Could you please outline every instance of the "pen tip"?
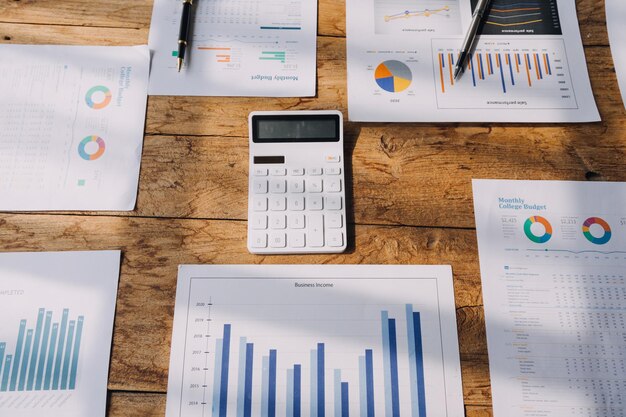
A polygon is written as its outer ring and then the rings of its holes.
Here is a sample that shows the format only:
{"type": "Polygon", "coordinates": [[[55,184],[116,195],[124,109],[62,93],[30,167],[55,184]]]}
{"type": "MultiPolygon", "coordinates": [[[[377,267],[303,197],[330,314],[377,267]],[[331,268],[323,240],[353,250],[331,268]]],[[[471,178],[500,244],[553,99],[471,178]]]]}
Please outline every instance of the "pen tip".
{"type": "Polygon", "coordinates": [[[183,60],[180,58],[178,58],[177,61],[177,68],[178,72],[180,72],[182,67],[183,60]]]}
{"type": "Polygon", "coordinates": [[[454,78],[455,80],[458,79],[458,78],[461,73],[461,67],[458,67],[458,65],[455,69],[454,74],[454,78]]]}

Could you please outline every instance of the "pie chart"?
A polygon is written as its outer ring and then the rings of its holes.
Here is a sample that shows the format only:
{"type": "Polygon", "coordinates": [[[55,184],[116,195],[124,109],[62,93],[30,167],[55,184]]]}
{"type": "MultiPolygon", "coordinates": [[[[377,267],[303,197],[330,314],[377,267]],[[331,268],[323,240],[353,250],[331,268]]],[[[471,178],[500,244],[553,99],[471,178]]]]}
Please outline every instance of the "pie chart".
{"type": "Polygon", "coordinates": [[[395,93],[406,90],[410,85],[412,81],[412,74],[408,66],[401,61],[393,60],[389,60],[383,62],[378,65],[375,71],[375,80],[379,87],[388,92],[395,93]]]}

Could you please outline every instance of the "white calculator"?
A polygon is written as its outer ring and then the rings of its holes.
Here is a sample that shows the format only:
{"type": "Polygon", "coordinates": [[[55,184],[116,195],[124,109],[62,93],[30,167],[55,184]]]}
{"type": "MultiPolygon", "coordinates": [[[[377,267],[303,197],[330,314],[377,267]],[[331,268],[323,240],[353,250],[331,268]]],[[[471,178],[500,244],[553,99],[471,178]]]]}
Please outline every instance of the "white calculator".
{"type": "Polygon", "coordinates": [[[343,141],[343,119],[340,111],[278,111],[274,112],[252,112],[249,116],[249,183],[248,206],[248,249],[252,254],[338,253],[346,250],[346,210],[343,141]]]}

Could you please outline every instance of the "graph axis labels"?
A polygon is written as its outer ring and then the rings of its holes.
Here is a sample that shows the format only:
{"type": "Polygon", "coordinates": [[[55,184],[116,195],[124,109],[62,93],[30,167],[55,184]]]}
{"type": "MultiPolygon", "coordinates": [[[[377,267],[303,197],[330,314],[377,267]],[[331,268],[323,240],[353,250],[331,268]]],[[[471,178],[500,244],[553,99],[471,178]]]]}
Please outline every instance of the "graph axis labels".
{"type": "Polygon", "coordinates": [[[412,82],[413,76],[409,67],[403,62],[396,60],[387,60],[378,65],[375,70],[374,77],[377,85],[382,89],[390,93],[398,93],[408,89],[412,82]]]}

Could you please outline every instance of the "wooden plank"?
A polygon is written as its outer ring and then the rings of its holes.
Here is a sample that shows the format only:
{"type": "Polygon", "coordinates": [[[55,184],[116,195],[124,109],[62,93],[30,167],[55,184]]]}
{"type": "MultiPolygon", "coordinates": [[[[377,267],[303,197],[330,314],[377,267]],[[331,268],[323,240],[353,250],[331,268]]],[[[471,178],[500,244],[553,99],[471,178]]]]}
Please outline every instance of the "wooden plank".
{"type": "MultiPolygon", "coordinates": [[[[460,339],[464,345],[485,346],[483,333],[475,330],[481,323],[466,306],[476,306],[479,299],[479,278],[474,232],[470,230],[454,230],[423,228],[361,226],[349,231],[351,241],[356,242],[345,255],[257,256],[248,253],[245,245],[246,227],[245,222],[133,218],[124,217],[15,214],[0,214],[0,248],[4,251],[34,251],[119,249],[123,252],[112,353],[109,388],[114,390],[164,392],[166,388],[177,272],[177,266],[184,263],[205,264],[279,264],[283,263],[382,264],[451,264],[454,270],[456,306],[460,308],[459,323],[460,339]],[[467,325],[469,319],[477,324],[467,325]]],[[[465,388],[474,402],[483,400],[475,397],[484,393],[484,352],[474,353],[477,348],[463,345],[464,375],[471,385],[465,388]]]]}
{"type": "Polygon", "coordinates": [[[109,392],[107,411],[107,417],[162,417],[165,415],[166,393],[150,393],[128,392],[109,392]]]}
{"type": "Polygon", "coordinates": [[[493,411],[491,407],[492,406],[466,406],[465,409],[466,413],[466,417],[493,417],[493,411]]]}
{"type": "MultiPolygon", "coordinates": [[[[13,23],[30,23],[34,24],[100,27],[112,27],[144,29],[149,27],[152,13],[152,0],[139,0],[130,3],[124,0],[111,0],[96,2],[87,2],[80,0],[30,1],[0,0],[0,22],[13,23]]],[[[582,38],[585,45],[608,45],[608,39],[605,27],[603,0],[581,0],[576,2],[582,38]]],[[[346,33],[345,18],[345,0],[319,0],[318,34],[323,36],[344,37],[346,33]]]]}
{"type": "Polygon", "coordinates": [[[36,24],[26,24],[4,23],[0,23],[0,44],[4,43],[11,44],[50,44],[83,45],[123,46],[125,45],[146,44],[148,35],[148,28],[143,28],[138,29],[132,28],[113,28],[93,27],[88,29],[78,26],[55,26],[36,24]]]}
{"type": "MultiPolygon", "coordinates": [[[[350,137],[346,149],[349,218],[359,224],[391,224],[451,227],[474,227],[471,178],[556,179],[580,180],[591,179],[626,181],[626,130],[599,125],[567,128],[559,127],[450,127],[430,127],[417,130],[413,127],[363,126],[357,136],[350,137]]],[[[244,137],[186,137],[148,136],[145,140],[136,214],[145,216],[228,219],[246,220],[247,216],[248,139],[244,137]]]]}

